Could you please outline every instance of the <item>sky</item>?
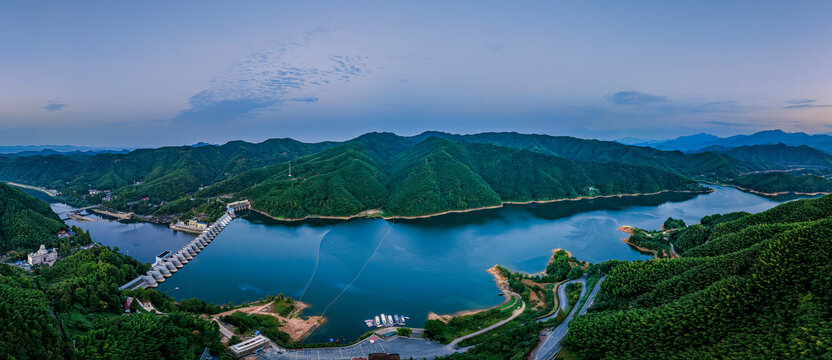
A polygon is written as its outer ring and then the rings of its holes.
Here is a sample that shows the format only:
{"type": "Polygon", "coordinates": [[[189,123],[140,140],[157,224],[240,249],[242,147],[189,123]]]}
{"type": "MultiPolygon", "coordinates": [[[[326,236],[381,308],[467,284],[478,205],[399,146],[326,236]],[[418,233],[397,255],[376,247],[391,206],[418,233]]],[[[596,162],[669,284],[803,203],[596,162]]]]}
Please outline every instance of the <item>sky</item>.
{"type": "Polygon", "coordinates": [[[304,141],[343,140],[376,130],[411,135],[430,130],[464,133],[511,131],[603,139],[623,138],[662,139],[703,132],[724,136],[770,129],[823,133],[832,132],[832,1],[694,1],[527,1],[509,2],[472,1],[366,2],[167,1],[1,2],[0,7],[0,145],[62,144],[119,147],[140,147],[289,137],[304,141]]]}

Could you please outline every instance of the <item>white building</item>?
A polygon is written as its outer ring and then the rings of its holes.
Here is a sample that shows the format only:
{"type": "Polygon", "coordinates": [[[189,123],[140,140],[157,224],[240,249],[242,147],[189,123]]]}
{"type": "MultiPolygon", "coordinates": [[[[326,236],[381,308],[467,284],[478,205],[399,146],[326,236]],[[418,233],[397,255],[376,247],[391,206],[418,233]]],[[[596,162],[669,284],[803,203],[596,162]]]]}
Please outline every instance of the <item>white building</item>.
{"type": "Polygon", "coordinates": [[[33,266],[40,264],[44,264],[53,265],[57,260],[58,254],[55,248],[47,250],[43,244],[42,244],[37,252],[28,254],[28,263],[33,266]]]}

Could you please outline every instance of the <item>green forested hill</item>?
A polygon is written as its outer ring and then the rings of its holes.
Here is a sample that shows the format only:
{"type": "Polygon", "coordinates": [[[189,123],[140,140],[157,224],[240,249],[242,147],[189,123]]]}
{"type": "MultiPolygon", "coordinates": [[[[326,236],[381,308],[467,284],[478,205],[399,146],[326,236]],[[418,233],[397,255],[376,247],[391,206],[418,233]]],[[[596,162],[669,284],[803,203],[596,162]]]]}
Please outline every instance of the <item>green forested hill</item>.
{"type": "MultiPolygon", "coordinates": [[[[104,195],[86,196],[88,188],[113,190],[113,197],[104,204],[120,210],[144,214],[167,215],[197,210],[206,214],[215,212],[207,196],[228,194],[251,196],[260,200],[263,207],[283,216],[308,214],[335,215],[355,214],[356,210],[382,208],[390,214],[425,214],[434,209],[463,209],[497,204],[501,201],[524,201],[583,195],[583,185],[597,187],[601,193],[636,192],[635,180],[643,181],[637,187],[655,190],[672,189],[663,182],[673,180],[665,174],[673,173],[697,180],[728,182],[747,172],[773,169],[784,160],[776,152],[761,148],[745,149],[740,160],[728,154],[709,152],[693,154],[570,137],[511,133],[487,133],[468,135],[428,132],[411,138],[388,133],[370,133],[345,142],[303,143],[290,139],[274,139],[255,144],[236,140],[220,146],[172,147],[137,150],[121,154],[100,154],[88,156],[33,156],[0,158],[0,179],[59,189],[70,200],[93,204],[101,202],[104,195]],[[478,156],[480,149],[510,148],[521,152],[497,155],[488,151],[491,157],[478,156]],[[293,162],[295,177],[288,179],[289,160],[293,162]],[[621,170],[624,176],[610,176],[608,172],[621,170]],[[576,165],[581,171],[565,171],[576,165]],[[281,178],[274,176],[281,172],[288,176],[281,178]],[[504,155],[513,161],[501,161],[504,155]]],[[[785,187],[800,185],[789,181],[785,187]]]]}
{"type": "Polygon", "coordinates": [[[31,273],[0,263],[0,322],[4,326],[0,334],[0,359],[127,359],[138,356],[149,359],[195,359],[208,345],[216,355],[222,349],[216,325],[200,318],[195,314],[175,312],[162,316],[154,314],[124,314],[122,307],[127,295],[117,289],[119,285],[146,271],[149,266],[105,247],[95,247],[88,250],[83,250],[59,261],[49,268],[38,269],[31,273]]]}
{"type": "Polygon", "coordinates": [[[731,181],[730,183],[737,186],[766,193],[794,192],[805,193],[827,193],[832,192],[832,181],[822,177],[814,175],[794,175],[787,173],[769,173],[765,174],[752,174],[740,176],[731,181]]]}
{"type": "Polygon", "coordinates": [[[297,159],[292,164],[292,178],[286,163],[253,170],[220,182],[197,193],[198,197],[233,193],[250,199],[255,207],[274,216],[293,218],[316,215],[347,216],[370,210],[380,210],[385,216],[412,216],[498,205],[506,201],[546,200],[584,196],[655,192],[663,190],[703,190],[695,182],[683,176],[660,169],[611,163],[577,162],[558,156],[494,145],[458,142],[433,137],[415,144],[406,144],[400,152],[393,151],[397,142],[392,139],[385,146],[383,140],[352,142],[297,159]]]}
{"type": "Polygon", "coordinates": [[[832,195],[821,198],[785,203],[758,215],[741,213],[704,218],[696,233],[699,240],[680,259],[606,263],[608,276],[596,301],[595,311],[574,320],[563,343],[571,352],[584,359],[703,359],[736,358],[819,359],[832,357],[832,264],[829,260],[832,247],[832,195]]]}
{"type": "Polygon", "coordinates": [[[59,218],[51,209],[48,204],[29,195],[17,188],[0,183],[0,252],[5,252],[11,250],[34,250],[41,244],[52,244],[56,242],[56,235],[59,230],[66,228],[59,218]]]}
{"type": "Polygon", "coordinates": [[[256,144],[239,141],[230,142],[221,146],[177,147],[166,147],[155,149],[142,149],[123,154],[101,154],[83,157],[72,157],[57,155],[0,159],[0,179],[60,189],[67,193],[85,193],[88,188],[119,190],[121,204],[147,197],[157,202],[173,200],[195,191],[201,186],[208,185],[232,175],[270,164],[288,161],[298,156],[313,153],[332,146],[332,143],[319,143],[309,144],[290,139],[273,139],[256,144]]]}
{"type": "Polygon", "coordinates": [[[740,161],[752,162],[761,165],[767,165],[773,169],[783,170],[784,169],[805,167],[812,168],[821,168],[828,169],[832,168],[832,155],[828,154],[824,152],[804,145],[800,146],[789,146],[781,143],[774,145],[764,145],[744,146],[732,148],[720,152],[740,161]]]}

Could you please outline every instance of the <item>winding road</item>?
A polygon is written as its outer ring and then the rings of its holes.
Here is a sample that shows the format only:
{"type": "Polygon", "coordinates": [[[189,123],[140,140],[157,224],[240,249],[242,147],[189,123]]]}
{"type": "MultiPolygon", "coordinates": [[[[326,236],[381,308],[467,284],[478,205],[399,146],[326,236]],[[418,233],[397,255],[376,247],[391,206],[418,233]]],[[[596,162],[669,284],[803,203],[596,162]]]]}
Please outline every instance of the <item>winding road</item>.
{"type": "Polygon", "coordinates": [[[511,316],[490,326],[486,328],[472,333],[458,338],[449,343],[449,346],[456,348],[457,344],[469,338],[474,337],[483,333],[488,332],[494,329],[504,325],[512,320],[524,312],[526,305],[520,297],[520,296],[514,293],[511,293],[516,300],[521,302],[521,307],[514,310],[511,316]]]}
{"type": "MultiPolygon", "coordinates": [[[[548,360],[553,358],[561,349],[560,343],[568,331],[568,327],[576,312],[579,315],[583,315],[592,305],[596,296],[600,289],[601,284],[607,276],[603,276],[597,283],[581,309],[577,309],[577,306],[569,313],[562,323],[552,330],[543,332],[545,338],[533,353],[531,359],[534,360],[548,360]]],[[[565,292],[566,284],[573,282],[578,282],[582,284],[582,289],[580,298],[586,293],[586,279],[583,278],[562,284],[558,289],[558,295],[561,302],[561,308],[564,309],[568,306],[565,292]]]]}

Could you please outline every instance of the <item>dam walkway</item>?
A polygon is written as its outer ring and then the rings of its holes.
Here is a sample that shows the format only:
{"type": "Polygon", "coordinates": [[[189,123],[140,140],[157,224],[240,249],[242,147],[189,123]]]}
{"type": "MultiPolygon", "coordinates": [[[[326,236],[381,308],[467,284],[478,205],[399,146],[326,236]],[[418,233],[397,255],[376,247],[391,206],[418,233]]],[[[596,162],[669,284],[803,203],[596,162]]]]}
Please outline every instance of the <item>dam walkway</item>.
{"type": "Polygon", "coordinates": [[[244,200],[228,204],[226,212],[215,222],[193,240],[175,253],[169,250],[166,250],[156,256],[155,262],[151,266],[150,270],[144,275],[141,275],[121,286],[119,290],[130,290],[138,288],[152,288],[157,287],[159,283],[163,282],[190,261],[218,236],[223,229],[236,217],[237,212],[250,209],[250,204],[248,200],[244,200]]]}

